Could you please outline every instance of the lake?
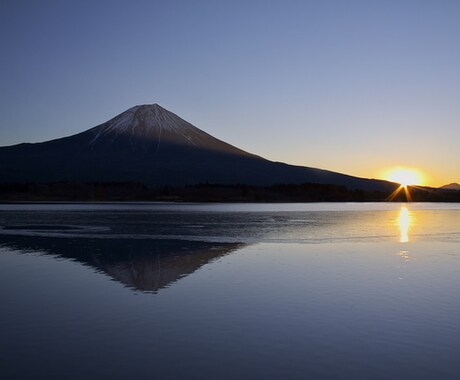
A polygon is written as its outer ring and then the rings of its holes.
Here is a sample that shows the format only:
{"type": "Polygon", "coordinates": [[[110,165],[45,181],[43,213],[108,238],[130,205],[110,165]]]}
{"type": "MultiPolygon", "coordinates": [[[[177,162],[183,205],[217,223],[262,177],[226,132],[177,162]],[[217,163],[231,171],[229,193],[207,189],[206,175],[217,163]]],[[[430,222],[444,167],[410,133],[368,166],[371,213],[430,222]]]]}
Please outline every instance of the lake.
{"type": "Polygon", "coordinates": [[[460,379],[460,204],[400,203],[230,204],[155,204],[145,203],[109,204],[34,204],[0,205],[0,374],[3,379],[37,378],[56,379],[124,379],[128,378],[163,379],[460,379]]]}

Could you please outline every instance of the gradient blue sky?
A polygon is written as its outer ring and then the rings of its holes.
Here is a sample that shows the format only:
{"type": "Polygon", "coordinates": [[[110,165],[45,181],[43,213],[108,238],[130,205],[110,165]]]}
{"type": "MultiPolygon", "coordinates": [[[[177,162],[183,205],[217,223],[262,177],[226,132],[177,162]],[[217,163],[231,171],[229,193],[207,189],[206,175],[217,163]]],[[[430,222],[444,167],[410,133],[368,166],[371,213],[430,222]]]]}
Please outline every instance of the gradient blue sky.
{"type": "Polygon", "coordinates": [[[420,168],[425,174],[427,184],[437,185],[460,180],[460,1],[391,1],[217,1],[49,1],[3,0],[0,4],[0,145],[42,141],[77,133],[101,123],[136,104],[158,103],[211,134],[241,148],[273,160],[328,169],[366,177],[380,177],[386,168],[398,165],[420,168]]]}

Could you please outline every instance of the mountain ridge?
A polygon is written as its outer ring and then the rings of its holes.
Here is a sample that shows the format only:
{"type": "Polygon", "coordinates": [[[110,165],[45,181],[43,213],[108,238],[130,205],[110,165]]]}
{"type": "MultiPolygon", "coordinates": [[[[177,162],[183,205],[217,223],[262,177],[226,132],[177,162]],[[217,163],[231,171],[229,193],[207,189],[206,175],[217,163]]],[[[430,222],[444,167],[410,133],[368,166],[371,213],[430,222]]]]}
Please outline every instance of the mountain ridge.
{"type": "Polygon", "coordinates": [[[460,191],[460,184],[455,182],[453,183],[447,184],[440,187],[439,188],[439,189],[452,190],[460,191]]]}

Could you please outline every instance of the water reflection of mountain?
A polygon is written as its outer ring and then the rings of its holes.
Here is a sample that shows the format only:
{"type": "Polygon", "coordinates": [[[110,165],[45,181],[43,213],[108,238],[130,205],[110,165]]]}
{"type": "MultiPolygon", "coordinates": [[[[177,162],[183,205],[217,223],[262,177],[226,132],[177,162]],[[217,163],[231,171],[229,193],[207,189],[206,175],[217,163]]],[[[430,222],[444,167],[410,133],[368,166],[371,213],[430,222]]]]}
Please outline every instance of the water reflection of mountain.
{"type": "Polygon", "coordinates": [[[240,243],[210,243],[194,241],[138,239],[123,239],[57,238],[30,236],[0,235],[0,245],[16,250],[25,251],[37,251],[52,255],[77,261],[108,275],[113,279],[137,290],[155,292],[194,272],[204,265],[241,247],[240,243]]]}

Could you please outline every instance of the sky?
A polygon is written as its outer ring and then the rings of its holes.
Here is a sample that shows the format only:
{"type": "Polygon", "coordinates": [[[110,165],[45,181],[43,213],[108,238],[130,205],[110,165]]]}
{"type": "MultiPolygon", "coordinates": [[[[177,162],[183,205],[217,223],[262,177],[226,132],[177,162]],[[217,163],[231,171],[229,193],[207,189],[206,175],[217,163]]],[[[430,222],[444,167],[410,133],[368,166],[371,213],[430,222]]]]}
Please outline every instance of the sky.
{"type": "Polygon", "coordinates": [[[78,133],[104,122],[134,105],[157,103],[214,136],[240,148],[272,160],[325,169],[368,178],[382,178],[389,167],[402,166],[422,170],[425,185],[438,186],[460,180],[460,1],[452,0],[367,0],[199,1],[135,1],[69,1],[1,0],[0,8],[0,146],[49,140],[78,133]]]}

